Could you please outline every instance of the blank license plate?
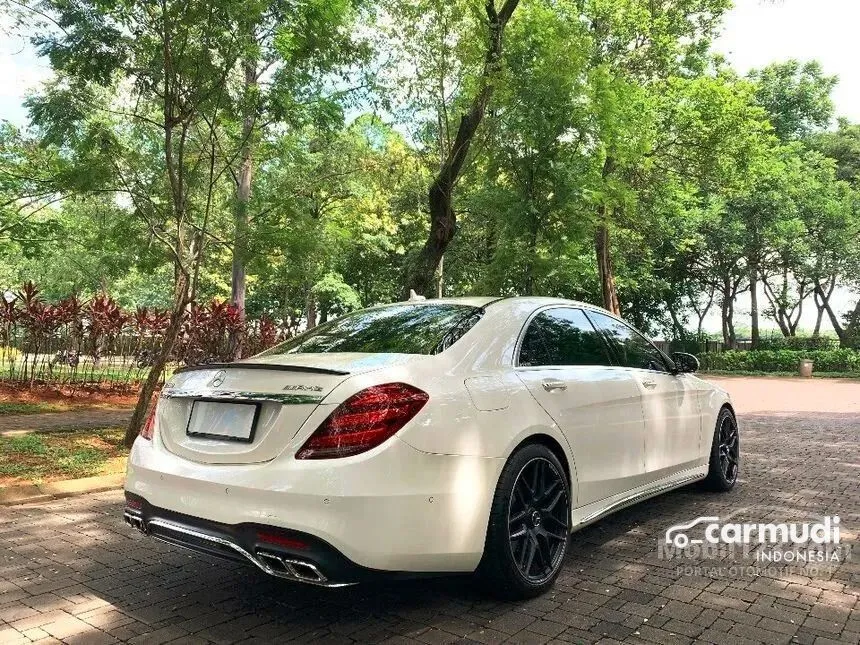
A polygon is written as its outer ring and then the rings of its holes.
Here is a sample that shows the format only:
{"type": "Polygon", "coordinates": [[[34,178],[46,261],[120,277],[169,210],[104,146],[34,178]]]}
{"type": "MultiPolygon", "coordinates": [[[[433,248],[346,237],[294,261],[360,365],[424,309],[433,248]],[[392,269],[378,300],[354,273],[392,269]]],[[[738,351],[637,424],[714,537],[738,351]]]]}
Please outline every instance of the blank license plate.
{"type": "Polygon", "coordinates": [[[202,401],[195,401],[192,405],[192,409],[187,430],[188,436],[193,436],[249,442],[253,440],[254,428],[258,410],[258,404],[250,403],[233,403],[202,401]]]}

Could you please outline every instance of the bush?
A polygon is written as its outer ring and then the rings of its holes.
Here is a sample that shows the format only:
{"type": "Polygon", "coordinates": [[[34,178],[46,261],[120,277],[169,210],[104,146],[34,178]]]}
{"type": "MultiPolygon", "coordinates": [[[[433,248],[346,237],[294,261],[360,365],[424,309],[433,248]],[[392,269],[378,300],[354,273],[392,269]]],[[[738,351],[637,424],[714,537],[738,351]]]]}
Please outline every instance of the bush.
{"type": "Polygon", "coordinates": [[[784,372],[796,372],[800,359],[811,359],[814,364],[813,368],[815,372],[860,372],[860,351],[848,349],[797,350],[782,349],[781,350],[729,351],[704,354],[700,357],[703,370],[736,371],[784,372]]]}
{"type": "Polygon", "coordinates": [[[838,348],[839,344],[838,338],[826,336],[805,336],[787,337],[774,335],[767,337],[760,338],[758,350],[780,350],[784,349],[795,350],[825,350],[838,348]]]}

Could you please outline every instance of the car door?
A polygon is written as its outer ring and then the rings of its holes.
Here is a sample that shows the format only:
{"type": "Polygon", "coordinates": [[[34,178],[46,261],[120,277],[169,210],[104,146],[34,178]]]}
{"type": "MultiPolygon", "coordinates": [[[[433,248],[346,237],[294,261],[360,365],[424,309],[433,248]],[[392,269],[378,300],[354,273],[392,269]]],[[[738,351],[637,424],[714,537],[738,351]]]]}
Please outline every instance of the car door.
{"type": "Polygon", "coordinates": [[[611,367],[607,342],[589,321],[581,309],[568,307],[553,307],[538,311],[528,322],[520,342],[516,367],[516,373],[534,397],[565,434],[573,452],[578,487],[577,506],[583,506],[634,488],[647,479],[644,468],[644,424],[638,384],[627,371],[611,367]]]}
{"type": "Polygon", "coordinates": [[[589,310],[587,315],[598,329],[604,333],[612,349],[614,360],[631,374],[640,388],[646,432],[645,441],[645,467],[652,479],[658,479],[692,467],[700,462],[700,416],[698,398],[686,374],[675,374],[671,361],[640,333],[623,321],[597,311],[589,310]]]}

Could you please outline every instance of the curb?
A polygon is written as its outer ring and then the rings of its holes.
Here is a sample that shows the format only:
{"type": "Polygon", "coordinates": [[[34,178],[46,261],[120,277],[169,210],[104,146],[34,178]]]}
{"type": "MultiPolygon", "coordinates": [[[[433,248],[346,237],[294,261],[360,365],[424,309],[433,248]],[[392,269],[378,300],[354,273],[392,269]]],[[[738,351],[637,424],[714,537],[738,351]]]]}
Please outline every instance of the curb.
{"type": "Polygon", "coordinates": [[[51,500],[83,494],[117,489],[123,486],[125,478],[124,474],[108,475],[36,484],[26,484],[0,488],[0,506],[13,505],[51,500]]]}

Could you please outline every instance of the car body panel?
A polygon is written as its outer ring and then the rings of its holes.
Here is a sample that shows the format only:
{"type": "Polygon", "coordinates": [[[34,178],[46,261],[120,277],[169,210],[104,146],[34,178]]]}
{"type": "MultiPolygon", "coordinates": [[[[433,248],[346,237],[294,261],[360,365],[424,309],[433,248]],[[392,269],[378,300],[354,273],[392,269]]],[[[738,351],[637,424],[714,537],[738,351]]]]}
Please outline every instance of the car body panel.
{"type": "Polygon", "coordinates": [[[632,376],[624,371],[600,366],[518,367],[516,373],[539,403],[562,429],[574,455],[582,455],[577,472],[578,504],[588,504],[642,485],[645,481],[645,432],[639,390],[632,376]],[[547,391],[544,384],[557,382],[566,388],[547,391]]]}

